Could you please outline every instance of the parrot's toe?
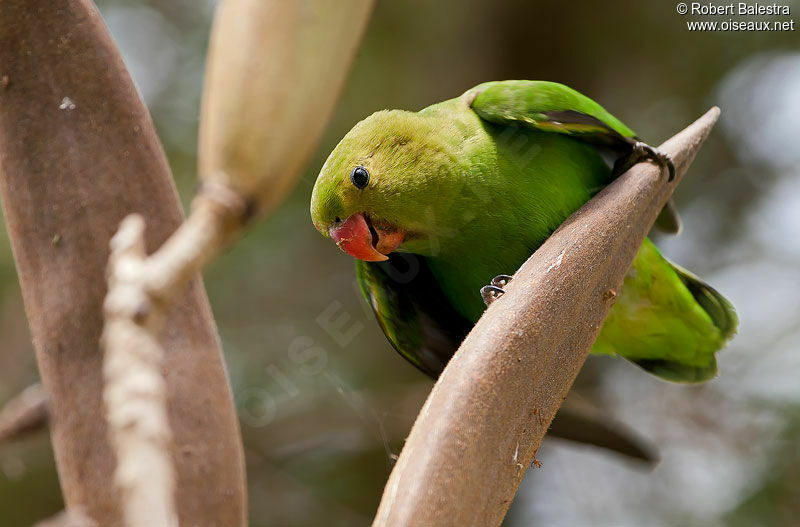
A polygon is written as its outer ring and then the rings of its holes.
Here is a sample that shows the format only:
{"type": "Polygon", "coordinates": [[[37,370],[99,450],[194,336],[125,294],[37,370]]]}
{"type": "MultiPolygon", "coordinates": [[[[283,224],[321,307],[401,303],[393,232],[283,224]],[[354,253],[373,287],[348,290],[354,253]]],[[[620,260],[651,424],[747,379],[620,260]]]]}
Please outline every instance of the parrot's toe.
{"type": "Polygon", "coordinates": [[[648,159],[655,161],[662,169],[667,168],[669,172],[669,176],[668,181],[673,181],[675,176],[675,168],[672,159],[665,153],[643,142],[638,142],[633,146],[638,158],[638,161],[642,161],[648,159]]]}
{"type": "Polygon", "coordinates": [[[674,163],[669,155],[641,141],[637,141],[633,145],[631,152],[626,156],[618,160],[614,167],[613,172],[614,177],[617,177],[638,163],[647,160],[651,160],[658,164],[662,169],[666,168],[669,173],[668,181],[673,181],[675,176],[675,168],[674,163]]]}
{"type": "Polygon", "coordinates": [[[488,285],[481,288],[480,292],[483,299],[487,307],[494,301],[505,293],[504,289],[495,285],[488,285]]]}
{"type": "Polygon", "coordinates": [[[508,284],[513,278],[513,276],[502,274],[498,275],[491,280],[491,285],[496,287],[501,288],[508,284]]]}

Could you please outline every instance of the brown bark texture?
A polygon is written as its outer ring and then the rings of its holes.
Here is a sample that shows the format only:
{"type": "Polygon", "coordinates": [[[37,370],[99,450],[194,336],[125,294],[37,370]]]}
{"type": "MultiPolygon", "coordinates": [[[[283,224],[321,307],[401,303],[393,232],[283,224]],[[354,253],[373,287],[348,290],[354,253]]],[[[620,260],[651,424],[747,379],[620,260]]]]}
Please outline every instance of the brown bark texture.
{"type": "Polygon", "coordinates": [[[489,307],[447,366],[424,405],[385,488],[374,526],[499,526],[529,465],[538,463],[535,452],[585,360],[640,245],[718,118],[719,108],[712,108],[700,119],[659,147],[674,159],[677,174],[675,180],[668,183],[666,171],[651,163],[638,163],[567,219],[518,271],[504,294],[489,307]]]}
{"type": "MultiPolygon", "coordinates": [[[[110,239],[125,216],[135,212],[145,217],[147,250],[157,248],[182,222],[182,213],[166,159],[150,118],[94,5],[86,0],[8,0],[0,10],[0,191],[42,379],[50,400],[53,445],[67,507],[80,507],[101,526],[121,524],[119,503],[112,480],[115,462],[108,442],[102,398],[102,355],[99,346],[110,239]]],[[[176,502],[181,525],[238,525],[246,524],[244,465],[238,424],[215,327],[201,279],[195,277],[169,316],[160,339],[166,352],[164,367],[177,480],[176,502]]]]}

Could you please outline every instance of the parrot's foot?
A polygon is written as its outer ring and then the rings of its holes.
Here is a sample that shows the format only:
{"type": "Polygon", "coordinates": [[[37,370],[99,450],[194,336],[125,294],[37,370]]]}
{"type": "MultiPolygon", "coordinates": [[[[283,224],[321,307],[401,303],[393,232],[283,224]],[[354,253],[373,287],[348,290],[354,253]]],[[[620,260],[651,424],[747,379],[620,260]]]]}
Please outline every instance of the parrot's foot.
{"type": "Polygon", "coordinates": [[[511,281],[513,277],[508,275],[502,275],[502,274],[493,278],[490,284],[481,288],[481,295],[487,307],[495,300],[505,293],[503,287],[511,281]]]}
{"type": "Polygon", "coordinates": [[[613,169],[613,177],[618,177],[637,163],[647,160],[652,160],[662,168],[668,169],[669,175],[668,181],[673,181],[675,176],[675,168],[672,159],[665,153],[641,141],[637,141],[633,145],[632,151],[626,156],[617,161],[613,169]]]}
{"type": "Polygon", "coordinates": [[[508,284],[513,278],[513,276],[501,274],[494,277],[491,282],[491,285],[502,288],[508,284]]]}

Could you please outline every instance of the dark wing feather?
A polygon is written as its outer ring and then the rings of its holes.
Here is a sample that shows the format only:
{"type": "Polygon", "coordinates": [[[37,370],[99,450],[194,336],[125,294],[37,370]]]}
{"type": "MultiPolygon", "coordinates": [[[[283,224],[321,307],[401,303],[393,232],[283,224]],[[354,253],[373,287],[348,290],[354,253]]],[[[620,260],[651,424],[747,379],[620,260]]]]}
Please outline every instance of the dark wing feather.
{"type": "Polygon", "coordinates": [[[356,264],[358,281],[363,295],[372,308],[380,326],[394,348],[404,357],[429,376],[437,378],[464,338],[473,326],[469,321],[457,313],[443,293],[428,267],[424,257],[405,253],[391,253],[387,262],[367,262],[358,260],[356,264]]]}

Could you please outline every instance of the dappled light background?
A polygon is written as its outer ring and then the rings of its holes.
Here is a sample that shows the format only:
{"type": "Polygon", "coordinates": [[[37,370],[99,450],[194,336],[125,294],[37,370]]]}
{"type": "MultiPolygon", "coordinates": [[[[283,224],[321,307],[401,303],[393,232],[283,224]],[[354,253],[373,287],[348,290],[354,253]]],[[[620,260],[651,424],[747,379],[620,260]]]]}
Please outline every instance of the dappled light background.
{"type": "MultiPolygon", "coordinates": [[[[219,327],[240,415],[248,466],[251,526],[369,526],[393,462],[432,383],[392,351],[356,290],[352,260],[314,230],[308,212],[311,187],[328,152],[357,121],[383,108],[417,109],[460,94],[481,81],[519,78],[561,81],[592,97],[654,145],[659,143],[715,105],[722,107],[722,119],[675,195],[685,228],[680,237],[655,236],[665,255],[705,278],[733,301],[742,319],[740,334],[719,357],[720,377],[699,387],[667,384],[620,360],[591,358],[580,380],[582,393],[656,445],[662,460],[653,470],[597,449],[547,439],[538,457],[543,466],[528,472],[505,525],[789,526],[800,513],[800,177],[800,32],[689,32],[674,2],[481,0],[379,1],[334,120],[304,177],[287,203],[208,269],[204,277],[219,327]]],[[[185,204],[195,187],[197,122],[207,39],[215,2],[101,0],[100,7],[158,127],[185,204]]],[[[61,508],[54,465],[45,434],[0,447],[0,526],[26,526],[61,508]]],[[[0,401],[8,398],[38,378],[8,242],[2,230],[0,245],[0,401]]],[[[800,3],[788,3],[800,15],[800,3]]]]}

